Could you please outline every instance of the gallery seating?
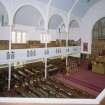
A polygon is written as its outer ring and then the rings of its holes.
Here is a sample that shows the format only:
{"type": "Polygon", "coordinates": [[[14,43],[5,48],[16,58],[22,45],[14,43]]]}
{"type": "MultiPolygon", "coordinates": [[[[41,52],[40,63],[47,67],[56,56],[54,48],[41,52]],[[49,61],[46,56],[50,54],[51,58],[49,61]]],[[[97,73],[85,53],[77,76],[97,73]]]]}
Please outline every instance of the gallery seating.
{"type": "MultiPolygon", "coordinates": [[[[12,74],[11,81],[11,90],[9,91],[7,91],[7,82],[4,81],[5,80],[7,81],[8,78],[2,78],[1,77],[0,83],[4,83],[3,88],[2,86],[2,91],[0,91],[0,94],[5,97],[9,96],[10,97],[34,97],[39,98],[37,97],[44,98],[72,98],[86,97],[93,97],[90,95],[86,95],[82,93],[79,97],[78,92],[78,90],[74,89],[76,88],[66,86],[66,85],[55,79],[54,76],[58,73],[63,73],[61,69],[62,68],[64,68],[65,59],[57,58],[58,59],[49,59],[48,62],[48,76],[46,80],[44,77],[44,63],[42,62],[36,62],[28,64],[24,64],[23,67],[18,68],[14,67],[11,68],[12,70],[11,76],[12,74]],[[60,64],[60,68],[58,68],[59,66],[60,64]],[[55,60],[55,62],[53,61],[55,60]],[[76,92],[78,93],[75,93],[76,92]]],[[[7,77],[8,77],[8,69],[5,70],[0,73],[4,74],[7,74],[7,77]]]]}

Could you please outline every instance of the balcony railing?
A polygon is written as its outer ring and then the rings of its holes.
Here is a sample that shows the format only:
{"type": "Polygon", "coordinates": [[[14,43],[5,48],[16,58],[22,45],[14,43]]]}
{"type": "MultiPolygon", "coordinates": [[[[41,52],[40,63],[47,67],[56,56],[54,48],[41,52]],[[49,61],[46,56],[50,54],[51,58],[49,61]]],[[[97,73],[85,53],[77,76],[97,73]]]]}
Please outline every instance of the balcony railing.
{"type": "Polygon", "coordinates": [[[8,50],[0,50],[0,64],[8,64],[9,61],[13,62],[18,61],[25,61],[39,59],[47,57],[47,58],[59,56],[63,56],[61,55],[65,56],[66,54],[71,55],[80,54],[80,46],[73,46],[71,47],[53,47],[45,49],[46,48],[40,48],[24,49],[15,49],[10,51],[8,50]]]}

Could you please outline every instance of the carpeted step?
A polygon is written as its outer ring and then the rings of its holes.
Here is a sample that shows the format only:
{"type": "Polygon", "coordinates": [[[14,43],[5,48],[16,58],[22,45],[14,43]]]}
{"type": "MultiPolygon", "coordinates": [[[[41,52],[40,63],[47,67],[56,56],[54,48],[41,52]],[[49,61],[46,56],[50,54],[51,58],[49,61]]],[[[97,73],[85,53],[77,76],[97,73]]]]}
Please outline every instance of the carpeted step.
{"type": "Polygon", "coordinates": [[[82,80],[77,79],[72,77],[68,78],[70,77],[65,77],[65,79],[67,79],[78,84],[83,86],[89,88],[98,92],[101,92],[103,89],[101,87],[95,86],[95,85],[82,80]]]}

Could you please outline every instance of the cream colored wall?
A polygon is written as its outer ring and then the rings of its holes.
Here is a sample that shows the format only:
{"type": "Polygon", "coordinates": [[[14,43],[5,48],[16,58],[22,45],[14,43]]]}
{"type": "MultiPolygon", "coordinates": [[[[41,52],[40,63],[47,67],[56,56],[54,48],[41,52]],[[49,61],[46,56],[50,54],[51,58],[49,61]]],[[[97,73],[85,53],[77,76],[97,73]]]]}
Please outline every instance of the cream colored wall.
{"type": "Polygon", "coordinates": [[[82,53],[85,53],[90,54],[91,52],[92,37],[92,31],[93,27],[96,22],[97,21],[103,17],[105,17],[105,0],[100,0],[100,1],[91,7],[83,18],[80,25],[80,33],[82,38],[81,49],[82,53]],[[83,51],[83,43],[86,42],[88,43],[88,51],[87,52],[83,51]]]}
{"type": "MultiPolygon", "coordinates": [[[[100,0],[100,1],[91,7],[86,14],[82,19],[80,23],[80,34],[74,36],[76,37],[74,38],[78,38],[78,36],[81,36],[82,39],[81,48],[82,53],[86,53],[90,54],[91,52],[92,36],[92,30],[93,26],[97,20],[98,20],[103,17],[105,17],[105,8],[104,3],[105,5],[105,0],[100,0]],[[86,42],[88,43],[88,52],[84,52],[83,49],[83,43],[86,42]]],[[[17,10],[21,7],[27,5],[31,5],[35,7],[41,14],[45,22],[45,28],[48,29],[46,28],[48,23],[49,18],[55,14],[58,14],[63,18],[64,22],[66,25],[67,26],[68,19],[67,18],[67,13],[56,8],[47,8],[47,5],[44,4],[38,1],[30,0],[31,1],[25,0],[17,0],[19,1],[10,0],[8,3],[7,0],[0,0],[0,1],[5,7],[8,13],[9,21],[9,25],[12,25],[13,21],[13,18],[17,10]],[[49,9],[48,18],[46,18],[47,14],[47,9],[49,9]]],[[[71,34],[71,36],[78,33],[78,30],[77,32],[72,31],[71,34]]],[[[30,39],[32,39],[34,38],[30,36],[30,39]]],[[[62,38],[66,39],[66,37],[64,37],[62,38]]],[[[35,38],[39,40],[39,38],[35,38]]],[[[1,36],[2,38],[2,33],[1,36]]],[[[67,30],[67,27],[66,28],[67,30]]]]}

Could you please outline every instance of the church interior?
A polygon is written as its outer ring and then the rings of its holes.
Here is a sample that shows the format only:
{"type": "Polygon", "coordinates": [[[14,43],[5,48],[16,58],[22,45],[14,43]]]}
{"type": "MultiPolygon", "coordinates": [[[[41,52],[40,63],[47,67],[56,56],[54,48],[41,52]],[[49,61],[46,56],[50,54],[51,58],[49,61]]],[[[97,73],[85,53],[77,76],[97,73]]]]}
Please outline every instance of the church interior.
{"type": "Polygon", "coordinates": [[[5,97],[3,98],[9,97],[14,98],[12,97],[29,98],[58,98],[63,99],[61,98],[70,99],[96,99],[99,94],[104,90],[105,86],[105,10],[105,0],[7,0],[0,0],[0,97],[5,97]]]}

